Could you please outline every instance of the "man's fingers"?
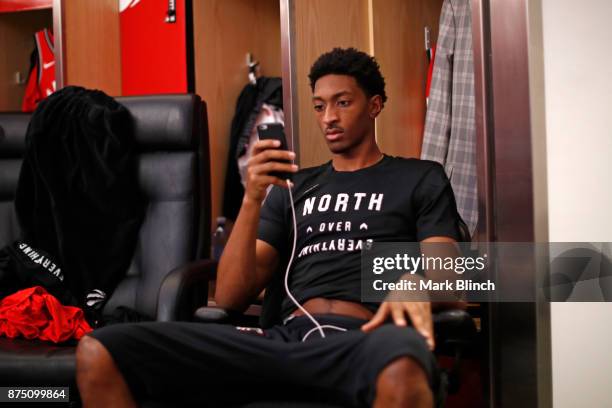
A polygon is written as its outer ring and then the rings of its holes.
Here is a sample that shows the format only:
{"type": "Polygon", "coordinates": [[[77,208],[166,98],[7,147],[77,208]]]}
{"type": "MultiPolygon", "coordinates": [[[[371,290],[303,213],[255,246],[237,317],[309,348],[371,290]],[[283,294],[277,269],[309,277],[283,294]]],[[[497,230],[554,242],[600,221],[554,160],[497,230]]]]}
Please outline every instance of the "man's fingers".
{"type": "Polygon", "coordinates": [[[427,344],[430,350],[434,350],[435,348],[435,339],[433,335],[434,334],[430,334],[432,335],[424,336],[427,344]]]}
{"type": "Polygon", "coordinates": [[[295,159],[295,153],[291,151],[287,150],[269,149],[261,153],[265,159],[270,160],[291,161],[295,159]]]}
{"type": "Polygon", "coordinates": [[[276,162],[271,162],[251,167],[247,170],[247,185],[255,186],[258,188],[266,188],[270,184],[275,184],[286,188],[286,182],[277,177],[270,175],[271,172],[282,172],[293,173],[297,171],[295,166],[276,162]],[[277,181],[281,181],[282,185],[276,182],[277,181]]]}
{"type": "Polygon", "coordinates": [[[291,151],[287,150],[270,149],[266,149],[255,155],[251,155],[251,160],[256,163],[260,162],[275,161],[285,161],[290,162],[295,159],[295,153],[291,151]]]}
{"type": "Polygon", "coordinates": [[[371,331],[384,323],[388,315],[388,303],[383,302],[372,319],[361,327],[362,331],[367,332],[371,331]]]}
{"type": "Polygon", "coordinates": [[[258,154],[267,149],[274,149],[279,148],[281,144],[279,140],[273,139],[267,139],[265,140],[260,140],[254,143],[253,146],[252,154],[253,156],[258,154]]]}
{"type": "Polygon", "coordinates": [[[404,305],[405,309],[410,317],[412,324],[416,329],[420,329],[425,327],[424,316],[424,310],[418,304],[410,303],[406,303],[402,305],[404,305]]]}
{"type": "Polygon", "coordinates": [[[293,161],[296,156],[293,151],[285,150],[279,150],[280,144],[279,140],[260,140],[255,143],[251,151],[251,157],[249,162],[253,161],[255,163],[263,162],[271,160],[278,160],[293,161]]]}
{"type": "Polygon", "coordinates": [[[396,302],[392,302],[390,305],[391,312],[395,325],[400,326],[407,326],[407,324],[405,316],[405,311],[403,307],[402,308],[402,303],[396,302]]]}
{"type": "Polygon", "coordinates": [[[434,341],[433,329],[430,305],[430,303],[406,303],[405,305],[406,309],[409,314],[413,327],[422,335],[424,336],[429,347],[433,350],[435,344],[434,341]]]}
{"type": "Polygon", "coordinates": [[[295,154],[291,151],[271,150],[266,150],[256,155],[252,155],[247,162],[247,166],[252,167],[270,162],[281,162],[287,164],[291,164],[295,158],[295,154]]]}
{"type": "Polygon", "coordinates": [[[430,349],[433,350],[435,345],[433,331],[433,326],[431,314],[430,302],[415,303],[409,302],[383,302],[372,319],[361,327],[362,331],[369,332],[384,324],[390,314],[393,318],[395,325],[404,327],[407,326],[406,313],[409,315],[412,325],[425,339],[430,349]]]}
{"type": "Polygon", "coordinates": [[[278,186],[282,188],[288,188],[286,180],[283,180],[277,177],[271,176],[263,176],[262,174],[261,178],[261,182],[265,184],[266,185],[272,184],[278,186]]]}
{"type": "Polygon", "coordinates": [[[253,173],[261,175],[267,175],[272,172],[285,172],[294,173],[298,171],[298,166],[293,164],[283,163],[274,161],[270,161],[262,164],[257,165],[253,167],[253,173]]]}

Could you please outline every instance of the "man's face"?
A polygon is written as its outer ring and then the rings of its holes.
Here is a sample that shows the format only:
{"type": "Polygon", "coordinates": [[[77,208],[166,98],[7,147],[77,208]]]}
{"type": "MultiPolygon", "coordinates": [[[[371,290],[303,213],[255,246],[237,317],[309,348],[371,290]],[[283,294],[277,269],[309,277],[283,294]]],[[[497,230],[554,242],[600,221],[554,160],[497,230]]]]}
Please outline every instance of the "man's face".
{"type": "Polygon", "coordinates": [[[369,135],[373,136],[373,120],[380,110],[376,106],[377,102],[372,100],[381,97],[368,98],[353,76],[329,74],[318,79],[315,84],[313,95],[313,105],[318,123],[325,137],[326,142],[332,153],[337,154],[348,153],[352,150],[366,141],[369,135]]]}

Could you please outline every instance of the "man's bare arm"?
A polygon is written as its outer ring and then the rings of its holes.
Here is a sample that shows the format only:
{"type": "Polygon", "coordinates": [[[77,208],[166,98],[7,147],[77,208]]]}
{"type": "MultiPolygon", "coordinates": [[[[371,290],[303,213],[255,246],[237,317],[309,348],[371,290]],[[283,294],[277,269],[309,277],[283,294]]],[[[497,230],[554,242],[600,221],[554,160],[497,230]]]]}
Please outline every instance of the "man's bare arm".
{"type": "MultiPolygon", "coordinates": [[[[425,256],[429,257],[454,258],[461,256],[460,250],[456,242],[453,238],[441,236],[424,239],[421,245],[421,249],[425,256]]],[[[445,298],[449,300],[432,302],[432,311],[438,311],[452,309],[467,309],[467,303],[460,299],[464,296],[459,292],[453,291],[445,294],[445,298]],[[457,300],[450,300],[456,295],[457,300]]],[[[425,272],[426,277],[437,282],[443,282],[447,280],[452,282],[456,281],[457,275],[454,270],[438,269],[426,269],[425,272]]]]}
{"type": "Polygon", "coordinates": [[[270,149],[277,146],[274,140],[261,140],[254,145],[252,157],[249,161],[247,175],[247,184],[243,201],[240,211],[220,260],[218,268],[215,299],[218,306],[237,311],[244,311],[268,283],[279,264],[279,255],[275,248],[263,241],[257,239],[257,234],[261,205],[265,197],[267,188],[271,183],[286,188],[286,183],[278,178],[269,175],[270,172],[295,172],[297,167],[282,162],[278,160],[292,160],[294,156],[292,152],[270,149]]]}
{"type": "Polygon", "coordinates": [[[268,283],[279,262],[279,257],[275,248],[263,241],[256,239],[257,229],[257,222],[241,222],[240,217],[259,219],[259,205],[244,202],[237,220],[219,263],[218,269],[215,299],[218,306],[237,311],[244,311],[268,283]]]}

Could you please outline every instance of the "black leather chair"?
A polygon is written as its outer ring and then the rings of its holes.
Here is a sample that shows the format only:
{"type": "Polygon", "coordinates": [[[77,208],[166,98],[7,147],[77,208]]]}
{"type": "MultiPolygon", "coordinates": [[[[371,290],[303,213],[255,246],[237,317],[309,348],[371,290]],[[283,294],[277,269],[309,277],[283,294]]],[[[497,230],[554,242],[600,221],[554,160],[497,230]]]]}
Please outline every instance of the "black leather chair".
{"type": "MultiPolygon", "coordinates": [[[[215,266],[212,262],[201,261],[198,268],[180,267],[207,256],[210,245],[210,178],[206,106],[197,95],[161,95],[117,98],[131,113],[134,120],[139,159],[138,174],[138,186],[146,197],[145,217],[140,230],[138,244],[129,270],[105,306],[104,313],[109,315],[120,306],[126,306],[144,315],[163,321],[185,319],[191,320],[195,309],[207,301],[207,284],[202,282],[204,272],[215,266]]],[[[0,386],[70,386],[71,400],[78,396],[75,380],[75,341],[59,345],[38,341],[0,338],[0,386]]],[[[30,115],[17,113],[0,113],[0,248],[18,238],[19,234],[13,203],[24,148],[24,139],[30,115]]]]}

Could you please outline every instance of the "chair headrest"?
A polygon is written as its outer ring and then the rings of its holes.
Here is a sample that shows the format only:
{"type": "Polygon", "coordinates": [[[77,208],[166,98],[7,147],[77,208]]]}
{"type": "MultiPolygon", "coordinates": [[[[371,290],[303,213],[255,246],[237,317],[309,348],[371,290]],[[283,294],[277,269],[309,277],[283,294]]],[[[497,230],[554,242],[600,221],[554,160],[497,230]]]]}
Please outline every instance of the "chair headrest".
{"type": "Polygon", "coordinates": [[[180,95],[160,95],[125,97],[119,97],[115,99],[128,109],[134,119],[134,129],[136,144],[146,150],[177,150],[192,149],[198,146],[199,142],[198,137],[200,133],[202,106],[200,97],[192,94],[182,94],[180,95]]]}
{"type": "MultiPolygon", "coordinates": [[[[203,106],[199,96],[191,94],[181,94],[179,95],[160,95],[119,97],[115,99],[128,109],[134,119],[134,134],[136,142],[140,149],[145,151],[160,150],[193,150],[201,143],[199,139],[203,106]]],[[[26,113],[0,113],[0,157],[21,157],[25,151],[25,136],[31,115],[26,113]]]]}
{"type": "Polygon", "coordinates": [[[0,157],[21,157],[25,150],[25,136],[31,115],[24,113],[0,113],[0,157]]]}

